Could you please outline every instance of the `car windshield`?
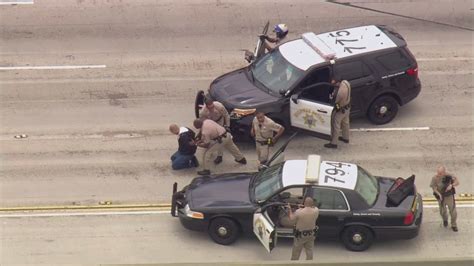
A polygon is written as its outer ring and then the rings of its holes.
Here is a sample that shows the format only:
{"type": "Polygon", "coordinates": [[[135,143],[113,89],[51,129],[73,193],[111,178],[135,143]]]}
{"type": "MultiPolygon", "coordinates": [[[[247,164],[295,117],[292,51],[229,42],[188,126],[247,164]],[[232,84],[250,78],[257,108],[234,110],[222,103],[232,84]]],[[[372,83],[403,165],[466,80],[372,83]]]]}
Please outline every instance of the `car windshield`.
{"type": "Polygon", "coordinates": [[[378,183],[376,178],[372,176],[372,175],[362,168],[358,166],[358,174],[357,183],[355,187],[355,189],[365,200],[369,205],[373,205],[374,204],[377,197],[378,191],[378,183]]]}
{"type": "Polygon", "coordinates": [[[280,163],[272,166],[268,168],[263,171],[258,173],[254,182],[254,193],[256,201],[261,201],[265,200],[272,195],[278,190],[282,188],[283,186],[281,178],[284,163],[280,163]]]}
{"type": "Polygon", "coordinates": [[[268,53],[255,63],[251,69],[254,79],[262,84],[273,94],[277,94],[279,95],[281,91],[286,91],[291,88],[293,84],[303,76],[304,73],[305,72],[295,67],[286,60],[279,51],[278,49],[274,49],[273,51],[268,53]]]}

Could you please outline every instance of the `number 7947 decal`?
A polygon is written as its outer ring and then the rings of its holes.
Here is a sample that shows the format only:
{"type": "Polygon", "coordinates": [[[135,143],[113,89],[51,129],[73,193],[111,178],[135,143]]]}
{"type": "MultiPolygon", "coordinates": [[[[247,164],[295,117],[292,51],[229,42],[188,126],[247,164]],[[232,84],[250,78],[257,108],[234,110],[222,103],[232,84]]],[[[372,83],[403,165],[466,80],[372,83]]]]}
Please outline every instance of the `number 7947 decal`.
{"type": "Polygon", "coordinates": [[[339,162],[323,161],[321,164],[319,178],[319,183],[329,186],[334,186],[347,188],[352,189],[355,187],[357,179],[357,166],[354,164],[343,163],[339,162]]]}

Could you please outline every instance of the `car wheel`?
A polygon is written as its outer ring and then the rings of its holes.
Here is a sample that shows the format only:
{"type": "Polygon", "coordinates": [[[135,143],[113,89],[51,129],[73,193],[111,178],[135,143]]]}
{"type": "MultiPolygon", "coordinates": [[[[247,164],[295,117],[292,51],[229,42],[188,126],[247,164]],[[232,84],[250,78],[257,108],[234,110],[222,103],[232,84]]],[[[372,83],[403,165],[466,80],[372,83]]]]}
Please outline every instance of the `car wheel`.
{"type": "Polygon", "coordinates": [[[379,125],[388,123],[394,119],[398,112],[398,102],[394,97],[387,95],[376,98],[372,103],[369,108],[368,113],[368,119],[373,123],[379,125]]]}
{"type": "Polygon", "coordinates": [[[197,94],[195,100],[195,117],[198,118],[199,118],[200,112],[204,105],[205,98],[205,94],[204,91],[200,90],[197,94]]]}
{"type": "Polygon", "coordinates": [[[239,235],[239,227],[236,222],[228,218],[217,218],[212,220],[210,225],[208,229],[208,232],[211,238],[217,243],[223,245],[229,245],[235,242],[239,235]]]}
{"type": "Polygon", "coordinates": [[[342,240],[345,246],[348,250],[355,251],[363,251],[369,248],[373,241],[374,237],[372,231],[368,228],[364,226],[349,226],[343,231],[342,236],[342,240]]]}

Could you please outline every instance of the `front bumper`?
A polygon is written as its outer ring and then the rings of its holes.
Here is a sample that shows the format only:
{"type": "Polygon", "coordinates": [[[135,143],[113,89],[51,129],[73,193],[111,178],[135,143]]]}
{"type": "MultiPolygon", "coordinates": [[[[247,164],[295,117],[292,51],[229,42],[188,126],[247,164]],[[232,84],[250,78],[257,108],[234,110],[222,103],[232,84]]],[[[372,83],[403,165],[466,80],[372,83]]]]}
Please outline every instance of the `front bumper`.
{"type": "Polygon", "coordinates": [[[205,219],[197,219],[186,216],[184,212],[184,208],[181,208],[177,210],[180,222],[186,229],[196,231],[206,231],[209,225],[207,220],[205,219]]]}

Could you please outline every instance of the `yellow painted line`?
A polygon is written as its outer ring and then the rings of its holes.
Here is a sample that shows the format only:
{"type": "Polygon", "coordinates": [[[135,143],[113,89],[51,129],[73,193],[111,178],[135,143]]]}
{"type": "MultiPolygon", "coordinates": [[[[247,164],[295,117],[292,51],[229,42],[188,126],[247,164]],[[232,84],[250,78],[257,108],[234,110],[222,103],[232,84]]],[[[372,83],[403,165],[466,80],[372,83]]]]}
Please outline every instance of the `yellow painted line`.
{"type": "MultiPolygon", "coordinates": [[[[168,203],[146,204],[113,204],[109,201],[105,201],[98,205],[69,205],[47,206],[29,206],[7,207],[0,207],[0,212],[8,212],[31,211],[57,211],[80,210],[139,210],[162,209],[169,209],[172,205],[168,203]]],[[[461,195],[456,197],[456,201],[460,203],[474,203],[474,197],[470,194],[459,194],[461,195]]],[[[423,203],[428,204],[434,204],[438,201],[433,197],[427,197],[423,199],[423,203]]]]}

